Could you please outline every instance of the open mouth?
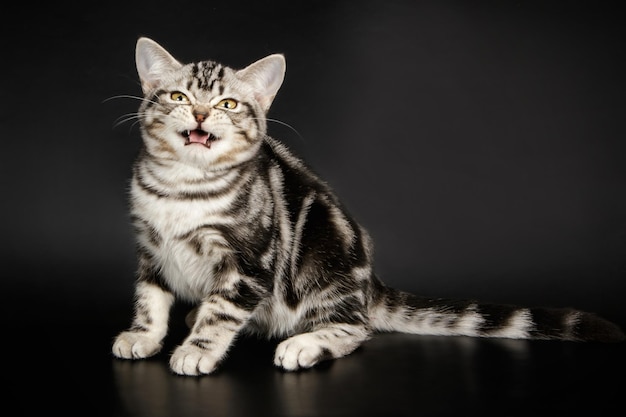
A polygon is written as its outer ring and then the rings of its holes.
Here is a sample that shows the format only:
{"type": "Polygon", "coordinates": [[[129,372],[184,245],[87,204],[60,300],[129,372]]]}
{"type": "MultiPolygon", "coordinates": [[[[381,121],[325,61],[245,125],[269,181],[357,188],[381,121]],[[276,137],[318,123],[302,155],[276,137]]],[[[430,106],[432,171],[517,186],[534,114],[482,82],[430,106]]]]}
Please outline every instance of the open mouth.
{"type": "Polygon", "coordinates": [[[185,145],[196,144],[200,144],[210,149],[212,143],[220,139],[211,133],[205,131],[200,129],[196,129],[194,130],[186,130],[180,133],[185,139],[185,145]]]}

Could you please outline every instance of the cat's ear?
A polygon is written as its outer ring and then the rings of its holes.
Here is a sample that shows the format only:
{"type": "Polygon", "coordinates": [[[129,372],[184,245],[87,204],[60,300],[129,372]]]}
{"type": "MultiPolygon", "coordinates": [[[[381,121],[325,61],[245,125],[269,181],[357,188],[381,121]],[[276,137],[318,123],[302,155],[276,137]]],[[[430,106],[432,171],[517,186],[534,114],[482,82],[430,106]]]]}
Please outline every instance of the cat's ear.
{"type": "Polygon", "coordinates": [[[252,85],[255,90],[255,97],[265,111],[267,112],[277,93],[284,79],[286,65],[284,56],[281,54],[273,54],[259,60],[251,64],[245,68],[236,72],[239,78],[252,85]]]}
{"type": "Polygon", "coordinates": [[[136,65],[142,88],[145,93],[157,87],[164,75],[173,70],[178,69],[183,66],[174,58],[164,48],[154,41],[146,37],[142,37],[138,39],[136,46],[136,65]]]}

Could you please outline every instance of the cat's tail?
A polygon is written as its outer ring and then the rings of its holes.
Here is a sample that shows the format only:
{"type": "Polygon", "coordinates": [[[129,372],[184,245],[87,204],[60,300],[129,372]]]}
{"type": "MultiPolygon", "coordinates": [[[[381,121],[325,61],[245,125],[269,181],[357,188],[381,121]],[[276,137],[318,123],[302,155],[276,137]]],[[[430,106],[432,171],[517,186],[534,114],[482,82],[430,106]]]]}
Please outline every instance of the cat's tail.
{"type": "Polygon", "coordinates": [[[375,295],[369,312],[372,330],[384,332],[391,331],[416,334],[453,336],[460,335],[476,337],[510,338],[521,339],[545,339],[579,341],[618,342],[626,339],[624,332],[614,323],[591,313],[569,308],[525,307],[503,304],[489,304],[466,300],[445,299],[421,297],[385,286],[379,282],[375,291],[375,295]]]}

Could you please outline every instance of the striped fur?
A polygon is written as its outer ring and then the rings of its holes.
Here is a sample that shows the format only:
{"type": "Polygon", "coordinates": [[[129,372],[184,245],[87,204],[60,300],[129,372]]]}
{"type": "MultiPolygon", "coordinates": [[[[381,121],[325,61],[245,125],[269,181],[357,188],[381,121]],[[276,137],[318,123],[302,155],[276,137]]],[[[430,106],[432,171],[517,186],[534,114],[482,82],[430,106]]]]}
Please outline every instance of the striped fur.
{"type": "Polygon", "coordinates": [[[311,367],[322,360],[341,357],[353,351],[376,332],[392,331],[422,334],[566,340],[621,340],[625,337],[617,326],[590,313],[566,309],[489,305],[470,301],[423,298],[385,286],[372,272],[372,244],[366,231],[355,222],[327,185],[281,143],[267,136],[265,116],[283,80],[285,65],[282,55],[271,55],[239,71],[209,60],[183,65],[152,40],[141,38],[137,44],[136,62],[145,97],[139,111],[144,145],[134,167],[130,197],[132,218],[137,237],[138,257],[135,314],[131,327],[117,336],[112,351],[119,358],[138,359],[157,354],[167,333],[169,311],[176,298],[198,306],[189,317],[190,334],[171,355],[170,366],[176,374],[195,375],[211,373],[224,358],[233,341],[241,331],[285,339],[277,346],[274,364],[288,370],[311,367]]]}

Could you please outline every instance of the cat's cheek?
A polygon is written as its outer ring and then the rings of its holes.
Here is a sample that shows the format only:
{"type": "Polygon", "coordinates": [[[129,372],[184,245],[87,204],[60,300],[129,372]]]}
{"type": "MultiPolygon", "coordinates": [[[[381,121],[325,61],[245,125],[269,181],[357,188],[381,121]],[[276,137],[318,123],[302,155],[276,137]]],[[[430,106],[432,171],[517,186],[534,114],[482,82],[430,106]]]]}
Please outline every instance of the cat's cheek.
{"type": "Polygon", "coordinates": [[[250,147],[243,145],[236,144],[227,149],[222,152],[215,159],[216,164],[235,164],[241,160],[246,151],[250,147]]]}

